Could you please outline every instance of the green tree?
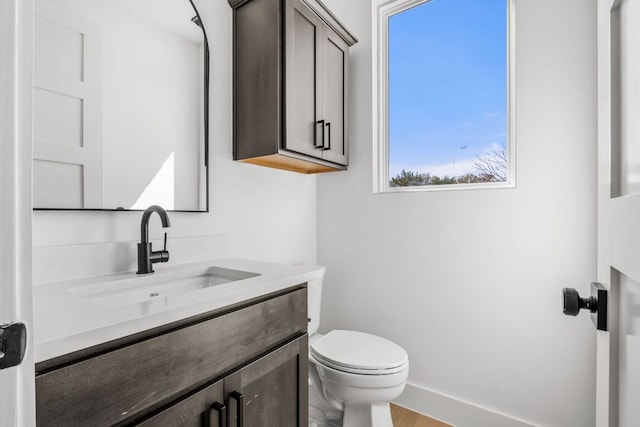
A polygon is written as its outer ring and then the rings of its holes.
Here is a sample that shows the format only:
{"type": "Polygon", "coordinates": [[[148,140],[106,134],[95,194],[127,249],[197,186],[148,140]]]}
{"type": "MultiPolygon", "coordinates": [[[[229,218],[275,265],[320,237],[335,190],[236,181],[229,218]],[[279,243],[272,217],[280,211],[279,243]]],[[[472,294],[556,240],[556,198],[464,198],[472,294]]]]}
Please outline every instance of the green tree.
{"type": "Polygon", "coordinates": [[[428,173],[424,174],[411,171],[407,171],[403,169],[398,175],[390,179],[390,187],[402,187],[413,186],[432,185],[432,176],[428,173]]]}
{"type": "Polygon", "coordinates": [[[476,183],[495,182],[495,178],[493,175],[485,174],[476,175],[476,174],[469,173],[464,175],[463,175],[456,178],[457,183],[476,183]]]}
{"type": "Polygon", "coordinates": [[[470,173],[456,177],[450,177],[446,175],[443,177],[436,176],[429,173],[418,173],[418,172],[402,170],[399,174],[390,179],[390,187],[405,187],[414,186],[437,185],[458,184],[477,183],[494,182],[498,181],[494,175],[484,173],[479,175],[470,173]]]}

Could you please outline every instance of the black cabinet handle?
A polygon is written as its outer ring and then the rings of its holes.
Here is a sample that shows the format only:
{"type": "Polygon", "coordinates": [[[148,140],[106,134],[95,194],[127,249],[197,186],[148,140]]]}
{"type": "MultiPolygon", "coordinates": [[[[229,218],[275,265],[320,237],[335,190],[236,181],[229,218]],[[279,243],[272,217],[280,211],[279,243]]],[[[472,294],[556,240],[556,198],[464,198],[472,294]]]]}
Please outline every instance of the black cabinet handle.
{"type": "Polygon", "coordinates": [[[243,394],[236,391],[234,391],[230,394],[229,398],[237,401],[237,427],[242,427],[244,426],[243,421],[244,399],[244,395],[243,394]]]}
{"type": "Polygon", "coordinates": [[[316,128],[315,142],[314,145],[315,148],[323,148],[324,146],[325,131],[324,130],[325,126],[325,122],[324,120],[321,120],[317,121],[316,126],[320,124],[321,136],[320,138],[319,135],[318,128],[316,128]]]}
{"type": "Polygon", "coordinates": [[[327,122],[325,126],[326,126],[327,130],[327,143],[325,147],[324,143],[324,139],[323,142],[323,147],[322,145],[323,150],[330,150],[331,148],[331,123],[329,122],[327,122]]]}
{"type": "Polygon", "coordinates": [[[218,427],[227,427],[227,407],[224,405],[216,401],[210,406],[209,411],[209,421],[208,423],[209,427],[213,427],[212,422],[213,417],[211,413],[212,411],[216,411],[218,414],[218,427]]]}

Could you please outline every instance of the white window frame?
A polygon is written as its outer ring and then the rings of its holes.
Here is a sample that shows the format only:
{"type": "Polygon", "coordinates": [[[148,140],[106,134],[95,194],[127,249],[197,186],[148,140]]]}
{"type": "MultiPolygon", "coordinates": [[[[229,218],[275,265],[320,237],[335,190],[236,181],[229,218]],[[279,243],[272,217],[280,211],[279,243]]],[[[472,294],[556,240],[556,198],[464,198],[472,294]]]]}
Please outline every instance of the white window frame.
{"type": "Polygon", "coordinates": [[[385,193],[412,192],[506,188],[515,188],[516,184],[515,176],[516,162],[515,135],[515,0],[507,0],[507,68],[507,154],[508,158],[507,173],[507,181],[501,182],[462,184],[433,185],[402,187],[389,187],[389,173],[388,72],[388,21],[391,16],[430,1],[431,0],[374,0],[372,11],[372,30],[373,86],[372,90],[373,122],[373,193],[385,193]]]}

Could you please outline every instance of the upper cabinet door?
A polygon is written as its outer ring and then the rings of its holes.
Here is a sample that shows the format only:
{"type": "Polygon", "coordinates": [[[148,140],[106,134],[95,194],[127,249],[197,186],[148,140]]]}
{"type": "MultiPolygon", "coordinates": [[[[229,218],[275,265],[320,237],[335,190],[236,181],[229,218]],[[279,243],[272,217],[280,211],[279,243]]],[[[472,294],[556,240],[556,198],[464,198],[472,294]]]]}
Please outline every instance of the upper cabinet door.
{"type": "Polygon", "coordinates": [[[332,162],[344,165],[348,165],[348,153],[347,106],[348,44],[332,30],[326,26],[323,28],[322,43],[323,66],[321,83],[322,91],[322,117],[324,124],[323,159],[332,162]]]}
{"type": "Polygon", "coordinates": [[[321,66],[322,62],[321,49],[323,26],[321,19],[299,0],[287,0],[293,3],[292,7],[288,7],[286,19],[287,33],[286,44],[287,54],[286,101],[287,107],[285,148],[301,153],[317,157],[321,156],[322,139],[321,139],[322,123],[318,123],[321,112],[321,81],[319,77],[322,71],[321,66]]]}

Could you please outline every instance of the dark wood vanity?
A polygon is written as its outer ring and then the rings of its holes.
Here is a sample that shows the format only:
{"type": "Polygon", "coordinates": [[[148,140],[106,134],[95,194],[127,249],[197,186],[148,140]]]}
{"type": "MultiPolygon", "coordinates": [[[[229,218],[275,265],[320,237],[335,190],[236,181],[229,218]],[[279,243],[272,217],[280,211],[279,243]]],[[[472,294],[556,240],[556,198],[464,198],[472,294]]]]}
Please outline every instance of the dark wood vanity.
{"type": "Polygon", "coordinates": [[[103,426],[112,425],[249,427],[254,426],[269,427],[308,426],[308,382],[307,285],[301,284],[273,294],[247,301],[36,364],[37,426],[103,426]]]}

